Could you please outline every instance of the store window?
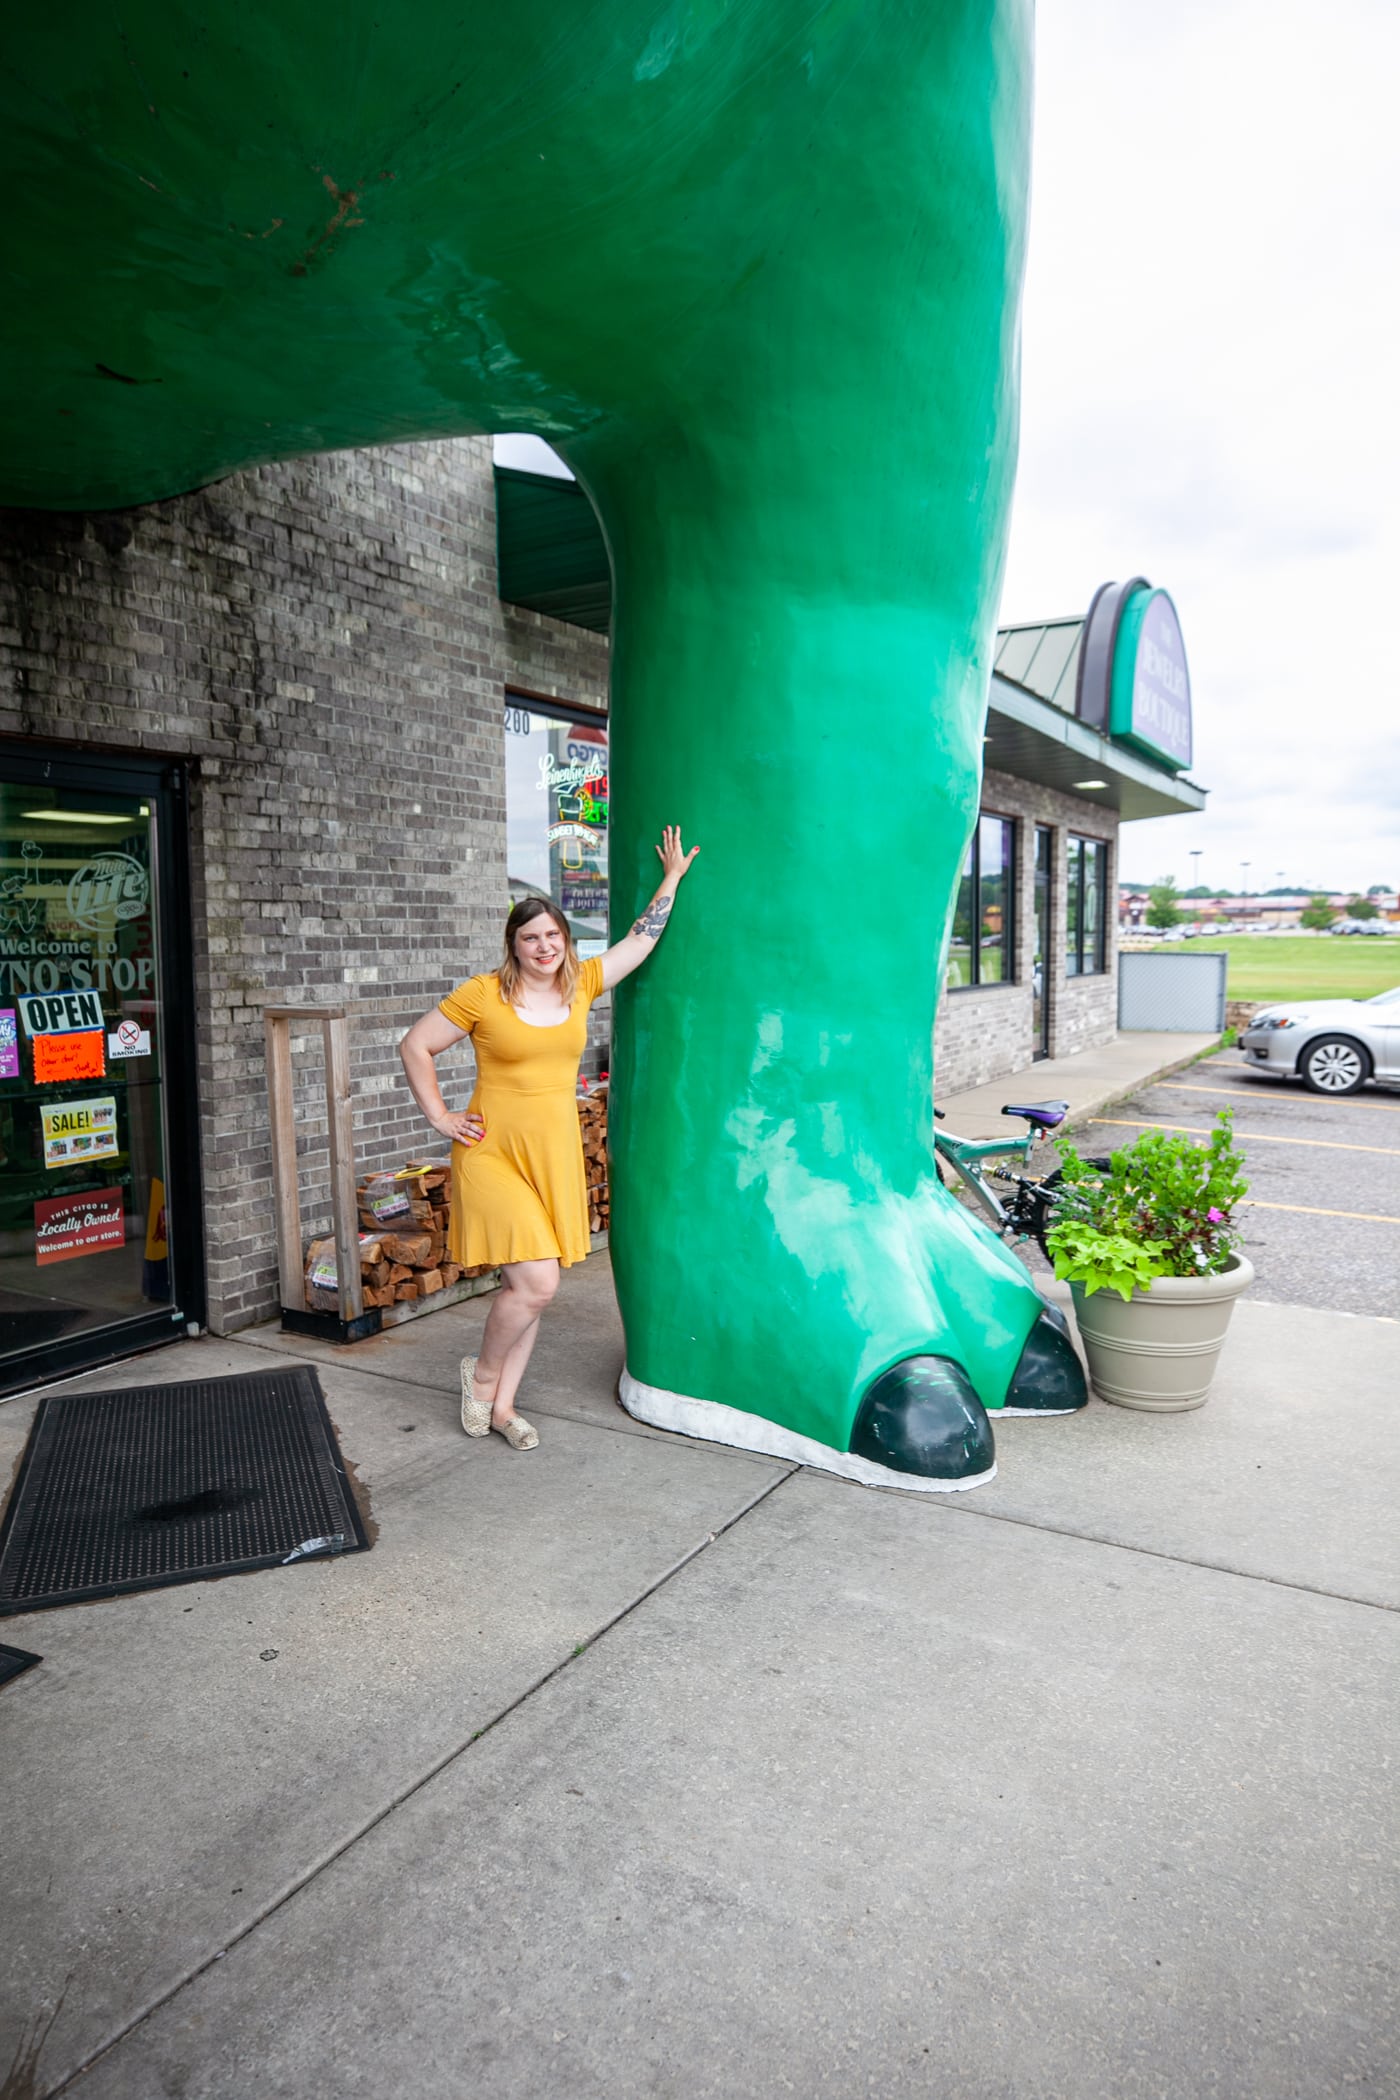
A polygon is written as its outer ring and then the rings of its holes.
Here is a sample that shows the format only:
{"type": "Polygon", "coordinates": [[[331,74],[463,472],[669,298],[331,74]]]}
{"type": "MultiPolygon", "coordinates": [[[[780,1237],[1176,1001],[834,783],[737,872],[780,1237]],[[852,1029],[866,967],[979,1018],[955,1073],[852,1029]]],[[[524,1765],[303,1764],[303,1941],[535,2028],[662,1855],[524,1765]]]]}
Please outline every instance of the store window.
{"type": "Polygon", "coordinates": [[[1071,834],[1068,839],[1066,896],[1067,908],[1066,975],[1102,974],[1106,968],[1107,842],[1071,834]]]}
{"type": "Polygon", "coordinates": [[[946,980],[951,991],[1011,981],[1014,974],[1014,881],[1015,823],[1010,819],[984,814],[980,818],[966,858],[955,906],[946,980]]]}
{"type": "Polygon", "coordinates": [[[570,714],[507,694],[505,710],[507,873],[512,904],[531,894],[549,895],[562,909],[583,957],[601,953],[607,944],[608,810],[608,734],[606,718],[570,714]]]}
{"type": "Polygon", "coordinates": [[[0,1333],[0,1389],[146,1345],[200,1314],[197,1247],[202,1237],[188,1192],[198,1182],[189,1139],[193,1100],[186,989],[178,991],[172,1036],[168,876],[176,797],[158,771],[96,760],[92,765],[0,756],[0,1333]]]}

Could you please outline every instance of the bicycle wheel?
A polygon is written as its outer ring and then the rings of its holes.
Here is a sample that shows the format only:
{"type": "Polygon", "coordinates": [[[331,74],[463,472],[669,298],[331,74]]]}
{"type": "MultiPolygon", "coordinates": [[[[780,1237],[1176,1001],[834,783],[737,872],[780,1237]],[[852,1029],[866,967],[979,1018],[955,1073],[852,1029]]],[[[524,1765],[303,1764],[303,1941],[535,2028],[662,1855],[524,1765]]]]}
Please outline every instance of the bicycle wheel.
{"type": "MultiPolygon", "coordinates": [[[[1031,1227],[1031,1234],[1045,1259],[1054,1262],[1046,1242],[1047,1234],[1057,1221],[1060,1191],[1064,1184],[1063,1169],[1057,1168],[1030,1189],[1035,1214],[1031,1227]]],[[[1111,1163],[1108,1157],[1085,1158],[1083,1165],[1105,1174],[1110,1171],[1111,1163]]]]}

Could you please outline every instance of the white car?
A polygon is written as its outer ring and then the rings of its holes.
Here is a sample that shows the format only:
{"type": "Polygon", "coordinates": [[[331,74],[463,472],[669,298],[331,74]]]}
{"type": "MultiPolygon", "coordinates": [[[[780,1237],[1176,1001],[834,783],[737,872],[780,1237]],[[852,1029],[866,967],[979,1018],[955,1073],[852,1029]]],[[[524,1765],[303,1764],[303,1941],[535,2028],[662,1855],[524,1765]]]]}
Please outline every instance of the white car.
{"type": "Polygon", "coordinates": [[[1247,1066],[1273,1077],[1299,1076],[1312,1091],[1333,1095],[1353,1094],[1368,1080],[1400,1086],[1400,986],[1365,1000],[1286,1001],[1257,1012],[1240,1036],[1240,1046],[1247,1066]]]}

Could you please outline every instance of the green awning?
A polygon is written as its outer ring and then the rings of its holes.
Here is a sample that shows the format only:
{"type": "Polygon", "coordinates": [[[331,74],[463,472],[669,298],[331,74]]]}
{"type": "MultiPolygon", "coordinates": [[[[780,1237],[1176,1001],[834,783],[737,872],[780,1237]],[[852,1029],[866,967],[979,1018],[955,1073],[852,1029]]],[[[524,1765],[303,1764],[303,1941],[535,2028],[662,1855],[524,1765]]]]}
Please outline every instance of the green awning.
{"type": "Polygon", "coordinates": [[[495,469],[497,517],[498,591],[502,600],[590,630],[607,633],[611,618],[611,573],[602,531],[589,499],[577,481],[498,465],[495,469]]]}

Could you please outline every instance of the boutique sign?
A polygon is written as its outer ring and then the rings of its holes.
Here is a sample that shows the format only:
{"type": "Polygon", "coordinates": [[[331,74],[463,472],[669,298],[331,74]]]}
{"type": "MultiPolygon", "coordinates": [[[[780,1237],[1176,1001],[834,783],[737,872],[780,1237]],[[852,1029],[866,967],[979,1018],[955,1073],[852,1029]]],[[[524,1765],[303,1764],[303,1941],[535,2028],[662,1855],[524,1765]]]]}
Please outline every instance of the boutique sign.
{"type": "Polygon", "coordinates": [[[1192,722],[1190,686],[1184,644],[1175,608],[1167,592],[1149,588],[1135,593],[1125,606],[1114,652],[1109,731],[1173,771],[1188,768],[1192,759],[1192,722]]]}
{"type": "Polygon", "coordinates": [[[1192,715],[1190,681],[1179,620],[1170,595],[1137,576],[1125,582],[1101,586],[1090,608],[1084,631],[1076,697],[1076,713],[1091,726],[1131,746],[1155,764],[1176,773],[1192,763],[1192,715]]]}

